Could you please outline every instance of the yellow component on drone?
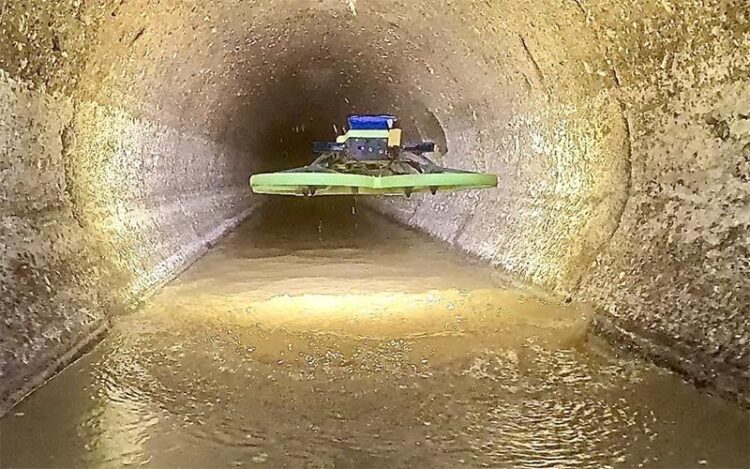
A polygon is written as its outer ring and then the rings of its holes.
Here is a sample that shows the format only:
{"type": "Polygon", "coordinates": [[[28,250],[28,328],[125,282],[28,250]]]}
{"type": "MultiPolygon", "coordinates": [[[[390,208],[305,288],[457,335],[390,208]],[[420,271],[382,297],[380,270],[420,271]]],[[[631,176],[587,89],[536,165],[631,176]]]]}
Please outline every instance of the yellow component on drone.
{"type": "Polygon", "coordinates": [[[401,147],[401,139],[402,131],[399,127],[394,129],[390,129],[388,135],[388,147],[401,147]]]}

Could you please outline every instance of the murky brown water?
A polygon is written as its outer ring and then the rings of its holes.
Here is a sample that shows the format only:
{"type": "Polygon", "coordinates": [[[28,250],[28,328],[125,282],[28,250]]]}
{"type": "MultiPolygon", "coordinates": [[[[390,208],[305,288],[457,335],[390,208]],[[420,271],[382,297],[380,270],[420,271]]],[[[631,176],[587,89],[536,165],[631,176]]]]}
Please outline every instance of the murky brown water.
{"type": "Polygon", "coordinates": [[[620,357],[583,333],[591,314],[581,307],[561,305],[526,292],[500,287],[488,269],[470,264],[444,247],[373,216],[308,218],[302,201],[289,213],[270,205],[258,217],[264,225],[245,224],[134,314],[119,318],[103,343],[0,420],[0,467],[150,466],[155,467],[458,467],[462,465],[485,467],[749,467],[749,413],[682,383],[677,377],[630,357],[620,357]]]}

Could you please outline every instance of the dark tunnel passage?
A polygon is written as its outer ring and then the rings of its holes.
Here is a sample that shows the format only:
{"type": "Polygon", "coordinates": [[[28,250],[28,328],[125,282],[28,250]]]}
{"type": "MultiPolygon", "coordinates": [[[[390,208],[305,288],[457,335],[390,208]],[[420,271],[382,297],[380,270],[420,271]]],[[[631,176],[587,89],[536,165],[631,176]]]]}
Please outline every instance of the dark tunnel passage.
{"type": "MultiPolygon", "coordinates": [[[[160,358],[144,365],[146,375],[163,363],[184,366],[197,375],[210,366],[198,358],[195,367],[159,350],[177,345],[133,333],[142,319],[167,336],[171,322],[162,305],[184,287],[186,311],[221,297],[258,301],[260,278],[267,277],[292,292],[313,258],[322,260],[321,278],[351,272],[362,289],[360,307],[383,299],[367,297],[368,274],[392,270],[407,284],[425,281],[436,290],[497,288],[536,298],[530,305],[554,304],[562,324],[579,313],[587,319],[574,327],[578,340],[530,350],[505,341],[509,329],[528,339],[523,329],[489,321],[490,334],[477,341],[494,352],[473,364],[453,362],[440,370],[455,379],[458,392],[480,400],[516,386],[543,393],[560,374],[543,375],[544,364],[565,370],[565,360],[598,386],[680,394],[669,418],[687,428],[699,418],[735,422],[715,432],[734,445],[725,460],[711,452],[708,465],[731,465],[747,457],[747,447],[726,429],[747,430],[746,408],[750,402],[750,185],[750,17],[744,0],[461,1],[339,0],[219,1],[126,0],[0,1],[0,414],[8,413],[0,429],[0,455],[34,431],[34,424],[10,425],[18,402],[105,337],[103,344],[73,367],[135,368],[143,357],[130,352],[140,344],[160,358]],[[437,164],[499,175],[497,189],[400,198],[273,199],[250,192],[249,175],[309,164],[311,141],[333,139],[352,112],[398,114],[407,141],[435,140],[437,164]],[[701,388],[704,395],[651,367],[626,384],[619,380],[631,370],[624,355],[592,352],[614,346],[657,364],[701,388]],[[525,369],[529,379],[505,389],[509,375],[525,369]],[[678,406],[702,408],[689,419],[678,406]],[[226,262],[226,270],[212,270],[212,262],[226,262]],[[497,376],[487,370],[487,363],[498,363],[497,376]],[[255,269],[278,268],[283,277],[255,269]],[[191,287],[204,281],[216,290],[191,287]],[[8,438],[8,427],[24,428],[8,438]]],[[[480,445],[489,426],[470,420],[451,430],[476,453],[434,460],[422,433],[393,435],[391,441],[421,443],[416,452],[368,459],[359,436],[317,462],[321,466],[467,464],[514,465],[534,456],[480,445]]],[[[405,328],[372,335],[360,350],[345,320],[324,322],[348,337],[329,349],[375,369],[389,400],[399,393],[380,378],[403,372],[404,386],[418,386],[422,357],[399,355],[400,334],[436,333],[436,323],[395,315],[405,328]],[[384,368],[374,357],[402,357],[384,368]]],[[[658,408],[660,400],[624,397],[631,407],[610,406],[612,395],[592,393],[589,400],[569,400],[562,419],[598,405],[613,416],[613,429],[628,427],[644,439],[652,429],[616,416],[658,408]]],[[[610,457],[574,458],[568,452],[554,453],[572,465],[660,464],[650,458],[667,448],[658,439],[650,451],[619,447],[610,457]]],[[[38,392],[46,396],[86,387],[111,396],[106,376],[76,382],[67,370],[38,392]]],[[[299,319],[299,328],[278,334],[314,357],[327,356],[311,324],[299,319]]],[[[258,369],[248,372],[245,382],[262,381],[275,353],[264,327],[278,328],[269,305],[255,332],[268,347],[258,369]]],[[[233,380],[212,376],[193,386],[212,400],[209,382],[261,413],[233,380]]],[[[571,448],[593,455],[623,435],[614,430],[584,449],[574,445],[574,433],[563,438],[571,448]]],[[[160,376],[149,381],[138,374],[136,388],[115,391],[162,397],[148,386],[167,386],[160,376]]],[[[254,440],[261,462],[295,465],[306,458],[287,460],[254,440]]],[[[196,347],[211,334],[176,329],[174,339],[196,347]]],[[[295,423],[279,410],[276,441],[291,438],[295,423]]],[[[209,323],[206,330],[225,339],[247,325],[209,323]]],[[[384,396],[365,393],[345,405],[373,410],[384,396]]],[[[510,398],[505,411],[520,412],[519,426],[536,411],[510,398]]],[[[435,398],[439,384],[405,396],[405,403],[435,398]]],[[[691,451],[667,462],[692,466],[707,458],[691,451]]],[[[499,419],[490,405],[452,410],[499,419]]],[[[340,306],[334,288],[309,304],[340,306]]],[[[688,447],[699,436],[663,428],[688,447]]],[[[117,406],[114,427],[132,425],[117,406]]],[[[540,331],[554,322],[540,305],[540,331]]],[[[199,330],[203,317],[196,312],[185,325],[199,330]]],[[[290,391],[294,398],[325,404],[314,396],[290,391]]],[[[470,343],[445,341],[472,356],[470,343]]],[[[206,420],[204,409],[185,416],[193,422],[206,420]]],[[[369,285],[397,295],[391,282],[369,285]]],[[[554,430],[575,431],[576,417],[554,430]]],[[[324,430],[323,447],[340,437],[324,430]]],[[[543,409],[556,402],[530,399],[543,409]]],[[[230,361],[241,358],[217,345],[230,361]]],[[[410,412],[397,406],[387,416],[410,412]]],[[[178,394],[190,385],[173,383],[178,394]]],[[[271,400],[271,388],[258,391],[271,400]]],[[[310,448],[293,447],[296,456],[310,448]]],[[[346,431],[367,433],[355,425],[346,431]]]]}
{"type": "Polygon", "coordinates": [[[410,142],[418,142],[428,138],[433,139],[444,154],[447,148],[445,134],[438,120],[413,91],[404,92],[403,87],[393,84],[403,73],[394,66],[400,63],[384,53],[374,55],[373,51],[383,50],[380,36],[363,32],[325,30],[322,36],[313,35],[312,40],[307,39],[320,27],[315,16],[305,20],[295,21],[283,30],[279,43],[275,47],[281,50],[273,55],[274,64],[259,77],[250,76],[243,79],[250,83],[262,83],[254,88],[257,97],[244,106],[223,125],[229,128],[241,121],[254,123],[246,149],[258,170],[271,171],[309,164],[311,156],[311,142],[331,140],[342,131],[349,114],[376,112],[394,114],[400,117],[400,124],[410,142]]]}

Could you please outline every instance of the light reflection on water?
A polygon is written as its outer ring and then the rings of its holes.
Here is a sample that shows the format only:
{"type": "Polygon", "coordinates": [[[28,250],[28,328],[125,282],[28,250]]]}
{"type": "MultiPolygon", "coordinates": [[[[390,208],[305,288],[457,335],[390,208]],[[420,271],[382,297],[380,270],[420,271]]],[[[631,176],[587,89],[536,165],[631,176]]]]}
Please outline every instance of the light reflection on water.
{"type": "Polygon", "coordinates": [[[699,392],[670,375],[629,357],[619,357],[583,332],[591,315],[584,309],[497,286],[486,269],[470,265],[441,246],[375,218],[360,219],[356,229],[345,221],[332,221],[329,231],[300,226],[294,233],[268,213],[264,227],[244,225],[136,313],[116,319],[111,335],[91,354],[75,364],[0,421],[0,466],[303,467],[532,467],[741,466],[748,461],[748,415],[735,407],[699,392]]]}

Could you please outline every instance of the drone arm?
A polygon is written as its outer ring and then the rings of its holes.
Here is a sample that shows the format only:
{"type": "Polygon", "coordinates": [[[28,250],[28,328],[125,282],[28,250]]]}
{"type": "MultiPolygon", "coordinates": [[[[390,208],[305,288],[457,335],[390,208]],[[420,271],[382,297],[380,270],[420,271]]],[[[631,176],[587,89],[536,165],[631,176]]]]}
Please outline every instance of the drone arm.
{"type": "Polygon", "coordinates": [[[435,144],[432,142],[423,142],[415,145],[403,147],[403,150],[417,154],[428,153],[434,152],[435,148],[435,144]]]}
{"type": "Polygon", "coordinates": [[[313,152],[316,153],[341,152],[345,151],[346,147],[344,143],[330,142],[313,142],[313,152]]]}

